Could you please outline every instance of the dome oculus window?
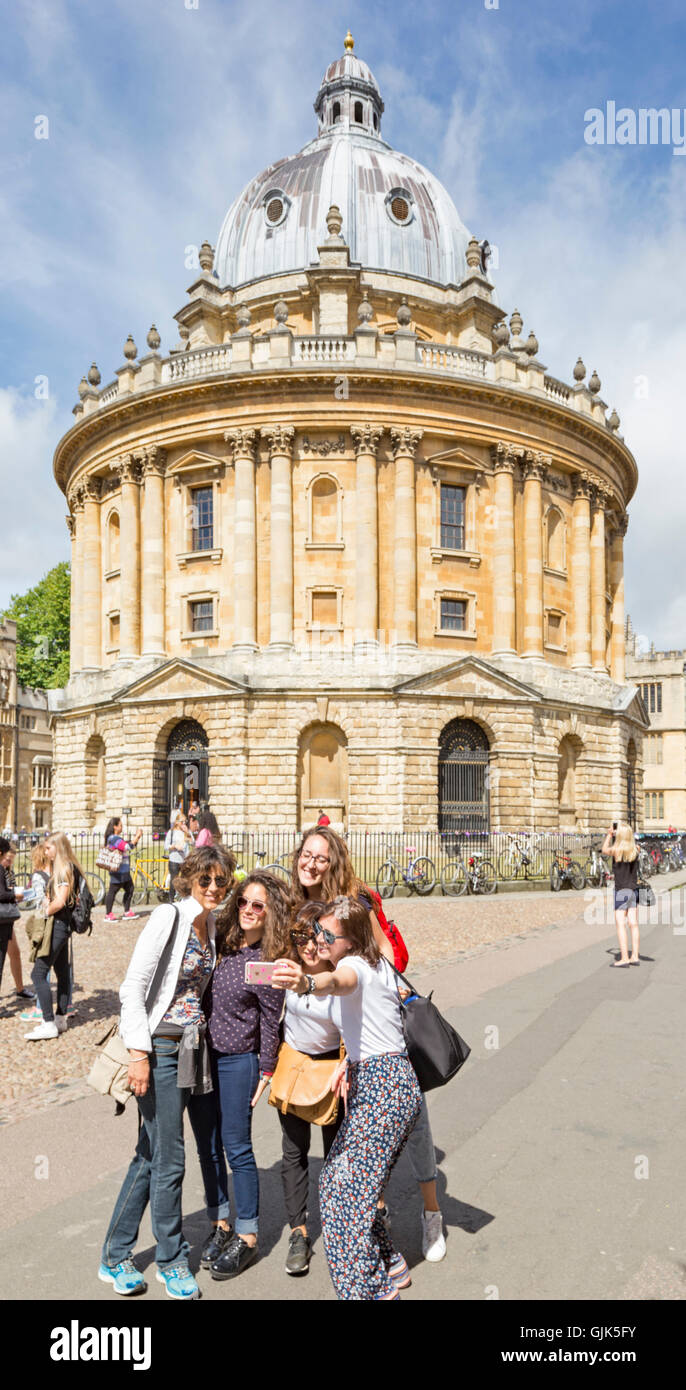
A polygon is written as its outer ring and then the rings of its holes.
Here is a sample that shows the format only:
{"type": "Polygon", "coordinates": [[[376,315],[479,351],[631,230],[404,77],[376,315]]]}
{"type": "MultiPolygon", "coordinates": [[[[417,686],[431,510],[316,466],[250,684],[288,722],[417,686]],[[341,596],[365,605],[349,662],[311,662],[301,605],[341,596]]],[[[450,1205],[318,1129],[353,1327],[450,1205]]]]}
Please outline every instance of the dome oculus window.
{"type": "Polygon", "coordinates": [[[283,223],[287,216],[290,206],[290,201],[280,188],[267,191],[263,199],[263,206],[265,221],[269,228],[274,228],[283,223]]]}
{"type": "Polygon", "coordinates": [[[394,188],[386,195],[385,204],[387,213],[391,221],[400,226],[408,225],[413,220],[413,200],[411,195],[405,188],[394,188]]]}

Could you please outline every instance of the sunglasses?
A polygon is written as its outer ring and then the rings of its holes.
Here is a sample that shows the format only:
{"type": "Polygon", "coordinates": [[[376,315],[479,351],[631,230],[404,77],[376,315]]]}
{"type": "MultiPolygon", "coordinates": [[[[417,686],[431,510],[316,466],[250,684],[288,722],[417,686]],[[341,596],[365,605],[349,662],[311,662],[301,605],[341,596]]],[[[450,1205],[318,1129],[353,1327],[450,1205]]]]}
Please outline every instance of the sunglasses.
{"type": "Polygon", "coordinates": [[[317,938],[320,934],[327,945],[331,945],[337,940],[343,940],[348,939],[344,936],[339,936],[335,935],[329,930],[324,928],[318,920],[313,923],[313,931],[317,938]]]}
{"type": "Polygon", "coordinates": [[[252,900],[242,896],[238,898],[237,904],[239,909],[244,909],[251,908],[260,915],[266,910],[266,905],[258,900],[252,900]]]}
{"type": "Polygon", "coordinates": [[[313,932],[302,929],[292,929],[290,932],[290,937],[293,944],[303,946],[313,941],[313,932]]]}
{"type": "Polygon", "coordinates": [[[224,889],[228,886],[229,880],[223,876],[213,876],[206,874],[198,877],[198,883],[201,888],[206,889],[215,884],[218,889],[224,889]]]}

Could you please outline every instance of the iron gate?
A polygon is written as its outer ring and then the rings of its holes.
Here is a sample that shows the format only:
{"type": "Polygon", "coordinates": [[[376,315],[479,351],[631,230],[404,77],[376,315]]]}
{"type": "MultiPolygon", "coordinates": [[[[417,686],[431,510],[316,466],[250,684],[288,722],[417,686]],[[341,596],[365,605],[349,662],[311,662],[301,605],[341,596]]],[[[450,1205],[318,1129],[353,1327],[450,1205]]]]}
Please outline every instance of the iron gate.
{"type": "Polygon", "coordinates": [[[438,827],[440,832],[453,831],[489,831],[490,821],[488,764],[489,760],[489,745],[484,731],[472,721],[458,719],[451,722],[443,731],[440,739],[438,768],[439,784],[439,806],[438,827]]]}

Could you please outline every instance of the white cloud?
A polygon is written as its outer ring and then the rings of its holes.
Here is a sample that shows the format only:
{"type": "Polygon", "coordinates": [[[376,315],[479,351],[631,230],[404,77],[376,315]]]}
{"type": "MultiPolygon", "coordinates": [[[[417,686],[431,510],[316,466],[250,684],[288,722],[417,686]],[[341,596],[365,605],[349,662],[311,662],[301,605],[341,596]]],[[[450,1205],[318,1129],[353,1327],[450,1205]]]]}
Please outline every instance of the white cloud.
{"type": "Polygon", "coordinates": [[[32,396],[27,397],[12,389],[0,389],[0,450],[3,503],[3,537],[0,549],[0,610],[6,606],[12,593],[20,593],[31,587],[54,565],[70,557],[70,542],[65,522],[66,504],[53,481],[51,463],[55,443],[66,424],[58,421],[58,409],[53,399],[39,400],[32,396]]]}

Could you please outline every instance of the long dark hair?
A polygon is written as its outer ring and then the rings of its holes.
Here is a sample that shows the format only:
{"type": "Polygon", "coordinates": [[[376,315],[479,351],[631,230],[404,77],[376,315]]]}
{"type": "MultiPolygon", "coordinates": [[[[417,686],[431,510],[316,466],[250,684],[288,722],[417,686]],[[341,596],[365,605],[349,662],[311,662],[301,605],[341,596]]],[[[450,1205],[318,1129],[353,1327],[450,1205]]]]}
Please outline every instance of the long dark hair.
{"type": "Polygon", "coordinates": [[[120,816],[111,818],[108,823],[104,835],[104,843],[106,847],[109,838],[114,834],[114,825],[122,823],[122,818],[120,816]]]}
{"type": "Polygon", "coordinates": [[[237,953],[245,943],[239,919],[238,901],[250,883],[260,885],[266,890],[267,906],[263,915],[264,927],[260,944],[263,961],[271,961],[288,955],[290,946],[290,930],[294,908],[293,897],[290,886],[281,878],[264,870],[255,870],[235,884],[226,907],[218,917],[216,923],[216,947],[217,957],[237,953]]]}
{"type": "Polygon", "coordinates": [[[197,818],[199,830],[208,829],[215,843],[221,843],[221,834],[215,815],[208,809],[204,809],[199,812],[197,818]]]}
{"type": "Polygon", "coordinates": [[[346,841],[329,826],[314,825],[304,830],[300,842],[294,852],[292,864],[292,877],[293,891],[298,907],[307,900],[307,895],[300,881],[298,871],[298,862],[307,840],[314,835],[319,836],[327,842],[330,861],[322,880],[322,895],[325,900],[330,901],[341,895],[354,895],[365,888],[355,874],[346,841]]]}

